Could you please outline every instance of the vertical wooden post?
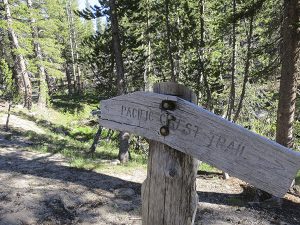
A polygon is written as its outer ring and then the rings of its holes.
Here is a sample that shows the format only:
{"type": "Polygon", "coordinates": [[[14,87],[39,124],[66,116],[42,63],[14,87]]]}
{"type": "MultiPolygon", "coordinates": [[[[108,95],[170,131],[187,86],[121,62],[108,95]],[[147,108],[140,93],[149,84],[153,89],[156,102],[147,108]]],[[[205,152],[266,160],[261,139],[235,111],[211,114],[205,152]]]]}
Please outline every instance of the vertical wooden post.
{"type": "MultiPolygon", "coordinates": [[[[195,182],[197,170],[199,164],[198,161],[190,156],[169,147],[159,142],[151,141],[150,142],[147,177],[142,186],[142,215],[143,225],[193,225],[197,208],[198,199],[195,182]]],[[[159,83],[154,86],[154,92],[162,94],[175,95],[189,101],[196,103],[196,94],[184,86],[171,82],[165,82],[163,83],[159,83]]]]}

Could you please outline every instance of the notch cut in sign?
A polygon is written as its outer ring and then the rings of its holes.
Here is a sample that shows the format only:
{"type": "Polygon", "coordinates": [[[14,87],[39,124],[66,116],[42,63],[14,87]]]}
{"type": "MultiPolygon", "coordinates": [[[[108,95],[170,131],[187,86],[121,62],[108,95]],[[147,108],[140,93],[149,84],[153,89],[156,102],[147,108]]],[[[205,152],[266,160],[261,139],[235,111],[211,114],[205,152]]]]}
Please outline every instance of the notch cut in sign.
{"type": "Polygon", "coordinates": [[[282,197],[288,190],[300,166],[300,154],[277,143],[252,132],[236,124],[230,122],[194,104],[177,97],[173,96],[147,92],[136,92],[129,94],[120,96],[106,100],[101,101],[101,113],[100,122],[102,126],[118,130],[137,134],[146,138],[163,143],[177,150],[185,153],[210,164],[226,172],[278,197],[282,197]],[[171,103],[172,107],[165,103],[171,103]],[[162,132],[162,128],[167,129],[162,132]]]}

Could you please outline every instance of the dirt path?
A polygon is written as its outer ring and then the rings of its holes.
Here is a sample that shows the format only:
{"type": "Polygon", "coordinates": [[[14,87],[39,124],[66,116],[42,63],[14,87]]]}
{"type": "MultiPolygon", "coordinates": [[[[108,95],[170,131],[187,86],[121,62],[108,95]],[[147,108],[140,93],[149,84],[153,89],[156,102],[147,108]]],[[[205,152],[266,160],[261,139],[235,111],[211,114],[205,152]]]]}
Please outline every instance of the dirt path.
{"type": "MultiPolygon", "coordinates": [[[[19,147],[12,147],[7,145],[0,148],[0,225],[31,224],[120,224],[141,224],[140,215],[140,208],[141,204],[140,195],[141,182],[145,176],[145,171],[139,171],[128,175],[105,174],[69,168],[65,159],[58,155],[42,154],[24,151],[19,147]]],[[[300,205],[298,197],[292,201],[284,200],[283,209],[270,208],[272,209],[253,208],[244,202],[245,197],[241,186],[242,182],[233,178],[225,182],[214,176],[210,178],[207,176],[197,179],[200,200],[199,207],[195,224],[213,224],[217,225],[230,224],[255,224],[259,225],[270,224],[300,224],[300,205]]]]}
{"type": "MultiPolygon", "coordinates": [[[[57,154],[55,155],[24,151],[24,146],[31,144],[21,139],[7,140],[0,135],[0,225],[50,225],[59,224],[112,225],[141,224],[141,198],[140,194],[141,184],[146,175],[146,171],[137,171],[125,174],[118,174],[114,171],[103,173],[70,168],[66,159],[57,154]]],[[[200,200],[195,225],[228,225],[233,224],[256,225],[300,225],[300,199],[292,195],[287,195],[283,202],[282,208],[278,208],[271,204],[259,205],[250,205],[249,202],[254,201],[254,190],[241,181],[234,178],[224,181],[218,175],[200,174],[197,180],[197,188],[200,200]]],[[[28,128],[20,127],[24,129],[37,129],[36,125],[25,123],[28,128]]],[[[19,126],[19,118],[14,118],[15,126],[19,126]]]]}
{"type": "Polygon", "coordinates": [[[140,184],[131,182],[107,175],[93,172],[78,170],[67,167],[64,159],[58,155],[40,154],[24,151],[9,147],[4,148],[0,148],[0,225],[28,224],[134,224],[138,224],[140,200],[139,194],[140,190],[140,184]],[[130,193],[121,193],[125,191],[130,193]]]}

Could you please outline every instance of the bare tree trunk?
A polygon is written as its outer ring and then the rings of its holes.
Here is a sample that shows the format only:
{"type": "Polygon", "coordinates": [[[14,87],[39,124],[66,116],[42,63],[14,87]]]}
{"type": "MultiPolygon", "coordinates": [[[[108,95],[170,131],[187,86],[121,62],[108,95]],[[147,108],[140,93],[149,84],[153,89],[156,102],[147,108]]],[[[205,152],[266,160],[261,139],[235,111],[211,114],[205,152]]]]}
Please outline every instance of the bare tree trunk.
{"type": "Polygon", "coordinates": [[[80,65],[78,62],[79,60],[79,55],[77,51],[78,47],[77,45],[77,41],[75,40],[76,57],[77,75],[77,92],[80,93],[82,92],[82,84],[81,86],[82,75],[80,65]]]}
{"type": "MultiPolygon", "coordinates": [[[[81,89],[81,70],[79,62],[78,46],[77,41],[77,35],[74,20],[74,16],[72,12],[71,6],[69,5],[70,26],[70,30],[71,38],[74,48],[73,52],[74,56],[75,69],[77,70],[77,74],[74,77],[74,85],[76,86],[76,90],[79,94],[82,90],[81,89]]],[[[70,2],[68,3],[70,4],[70,2]]]]}
{"type": "Polygon", "coordinates": [[[235,113],[233,121],[236,122],[239,116],[243,105],[243,101],[245,96],[246,90],[246,85],[248,81],[249,75],[250,64],[251,52],[251,47],[253,32],[253,25],[254,15],[251,15],[249,23],[249,32],[247,38],[247,49],[245,66],[244,71],[244,78],[243,83],[242,90],[239,102],[236,113],[235,113]]]}
{"type": "MultiPolygon", "coordinates": [[[[174,38],[173,43],[174,48],[176,45],[176,50],[175,48],[173,49],[174,55],[174,73],[176,78],[178,78],[180,76],[181,68],[181,63],[182,47],[181,49],[182,43],[181,45],[182,41],[181,38],[174,38]]],[[[175,10],[177,13],[178,14],[176,20],[176,28],[179,32],[181,29],[181,19],[178,10],[179,12],[177,5],[175,9],[175,10]]]]}
{"type": "Polygon", "coordinates": [[[45,70],[45,74],[47,86],[48,88],[47,87],[48,91],[48,95],[50,95],[51,96],[53,92],[53,86],[51,84],[50,76],[46,69],[45,70]]]}
{"type": "Polygon", "coordinates": [[[68,94],[71,95],[72,93],[72,81],[70,73],[69,66],[70,65],[66,64],[66,70],[65,68],[66,72],[66,76],[68,85],[68,94]]]}
{"type": "Polygon", "coordinates": [[[151,44],[150,40],[148,40],[147,49],[147,60],[145,60],[145,69],[143,79],[144,77],[144,91],[148,91],[150,90],[149,75],[151,71],[151,44]]]}
{"type": "MultiPolygon", "coordinates": [[[[229,97],[228,106],[226,117],[229,120],[231,120],[232,114],[233,110],[234,112],[235,100],[235,76],[236,58],[236,22],[234,19],[232,26],[232,50],[231,69],[231,84],[229,97]]],[[[232,1],[233,7],[233,17],[235,16],[236,12],[236,0],[234,0],[232,1]]],[[[229,174],[225,172],[223,172],[223,177],[224,179],[228,179],[229,178],[229,174]]]]}
{"type": "Polygon", "coordinates": [[[38,38],[39,38],[38,29],[36,26],[36,20],[32,14],[33,7],[32,6],[32,0],[27,0],[27,4],[30,11],[30,22],[32,30],[32,34],[33,42],[32,42],[34,50],[35,56],[37,60],[38,74],[39,86],[38,105],[41,107],[46,107],[48,96],[48,90],[46,80],[45,68],[42,64],[43,57],[42,56],[42,52],[38,38]]]}
{"type": "MultiPolygon", "coordinates": [[[[235,76],[236,58],[236,22],[234,19],[232,26],[232,51],[231,70],[231,84],[229,97],[228,108],[226,118],[229,120],[231,120],[232,112],[234,111],[235,99],[235,76]]],[[[232,1],[233,9],[233,17],[235,16],[236,12],[236,0],[234,0],[232,1]]]]}
{"type": "Polygon", "coordinates": [[[97,131],[94,137],[94,139],[92,145],[91,145],[89,153],[93,154],[94,153],[95,153],[96,148],[101,138],[102,128],[103,127],[99,126],[97,131]]]}
{"type": "MultiPolygon", "coordinates": [[[[200,95],[203,90],[202,89],[201,83],[203,82],[204,86],[204,89],[206,93],[206,101],[205,108],[209,109],[210,111],[213,107],[211,100],[211,93],[210,86],[209,86],[207,74],[205,73],[203,55],[203,49],[205,45],[204,36],[205,29],[204,28],[204,18],[203,20],[204,12],[204,0],[200,0],[199,2],[200,20],[200,41],[197,37],[194,30],[191,31],[192,41],[193,39],[193,45],[196,46],[197,52],[196,50],[197,56],[197,73],[196,88],[198,100],[200,100],[200,95]]],[[[189,12],[188,17],[190,24],[195,24],[196,22],[193,18],[191,14],[189,12]]],[[[189,6],[188,2],[187,0],[185,4],[187,8],[185,9],[187,12],[192,11],[188,8],[189,6]]]]}
{"type": "Polygon", "coordinates": [[[204,26],[204,0],[200,0],[199,4],[200,12],[200,44],[198,52],[198,56],[200,60],[200,66],[202,73],[205,91],[206,93],[206,103],[205,107],[209,110],[211,110],[213,109],[213,105],[212,101],[210,85],[209,84],[207,74],[205,71],[204,66],[204,62],[203,57],[204,53],[203,50],[205,45],[204,36],[205,31],[204,26]]]}
{"type": "Polygon", "coordinates": [[[4,5],[5,9],[7,23],[8,29],[8,34],[12,50],[13,60],[14,58],[14,69],[16,77],[16,81],[19,93],[23,99],[24,103],[24,107],[31,109],[32,105],[32,88],[31,83],[28,72],[27,72],[25,60],[22,54],[18,53],[20,48],[17,36],[14,31],[13,28],[13,23],[10,8],[10,4],[9,6],[8,0],[3,0],[4,5]]]}
{"type": "Polygon", "coordinates": [[[297,87],[297,79],[298,71],[297,64],[299,61],[299,33],[298,28],[300,11],[299,6],[299,0],[284,0],[284,15],[283,22],[281,30],[282,34],[281,57],[282,65],[281,70],[281,74],[279,95],[279,99],[277,115],[276,140],[279,143],[287,147],[293,147],[293,124],[295,111],[295,107],[297,87]]]}
{"type": "MultiPolygon", "coordinates": [[[[147,44],[147,59],[145,61],[145,69],[143,79],[144,77],[144,91],[149,91],[150,89],[149,79],[149,75],[151,71],[151,41],[148,32],[147,33],[147,38],[146,36],[147,44]]],[[[147,0],[147,21],[146,30],[148,31],[150,24],[150,13],[149,4],[149,0],[147,0]]]]}
{"type": "Polygon", "coordinates": [[[171,78],[170,80],[174,82],[176,81],[176,77],[174,65],[174,62],[172,54],[173,54],[171,44],[172,40],[171,39],[171,34],[169,18],[169,0],[165,0],[165,10],[166,26],[167,38],[166,36],[167,46],[168,47],[167,50],[168,58],[169,58],[171,78]]]}
{"type": "Polygon", "coordinates": [[[12,104],[11,100],[9,103],[7,117],[5,127],[5,131],[8,131],[9,129],[9,122],[11,110],[12,104]]]}
{"type": "Polygon", "coordinates": [[[68,21],[69,31],[69,41],[71,56],[72,75],[73,79],[73,84],[74,94],[76,91],[77,86],[76,83],[77,78],[76,75],[76,68],[75,55],[75,51],[74,47],[73,38],[72,32],[74,24],[72,24],[71,4],[70,0],[68,0],[66,3],[66,12],[68,21]]]}
{"type": "MultiPolygon", "coordinates": [[[[119,26],[118,21],[117,10],[115,0],[109,0],[110,13],[111,21],[112,36],[113,42],[113,47],[115,59],[117,76],[117,81],[118,95],[122,95],[126,93],[126,90],[124,66],[121,49],[120,39],[119,26]]],[[[129,154],[128,150],[129,146],[129,134],[125,132],[120,132],[119,138],[120,142],[119,153],[119,159],[121,163],[127,162],[129,159],[129,154]]]]}

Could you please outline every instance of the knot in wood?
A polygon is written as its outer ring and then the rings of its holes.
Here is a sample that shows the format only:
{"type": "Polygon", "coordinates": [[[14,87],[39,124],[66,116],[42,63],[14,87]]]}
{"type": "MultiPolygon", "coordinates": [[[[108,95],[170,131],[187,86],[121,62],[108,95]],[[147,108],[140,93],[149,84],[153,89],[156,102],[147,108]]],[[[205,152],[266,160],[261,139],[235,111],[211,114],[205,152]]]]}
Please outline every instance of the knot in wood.
{"type": "Polygon", "coordinates": [[[178,174],[176,169],[174,168],[170,168],[169,172],[169,176],[173,178],[174,177],[178,174]]]}

